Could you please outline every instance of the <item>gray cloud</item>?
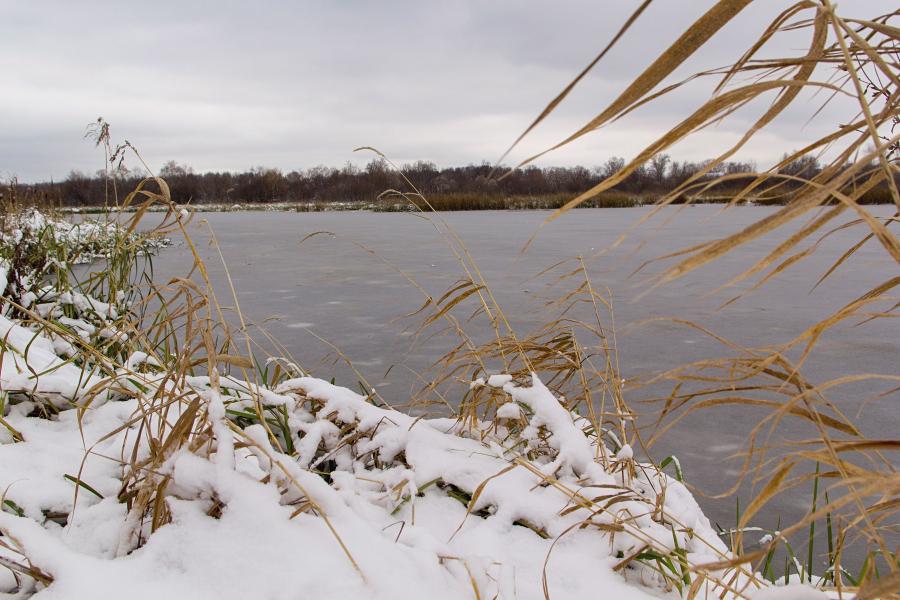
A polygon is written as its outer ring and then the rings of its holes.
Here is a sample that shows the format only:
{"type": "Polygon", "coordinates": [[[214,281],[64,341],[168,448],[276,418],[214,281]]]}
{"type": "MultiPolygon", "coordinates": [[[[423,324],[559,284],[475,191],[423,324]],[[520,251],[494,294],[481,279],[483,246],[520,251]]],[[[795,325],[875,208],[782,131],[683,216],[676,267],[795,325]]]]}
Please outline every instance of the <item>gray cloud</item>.
{"type": "MultiPolygon", "coordinates": [[[[408,2],[317,1],[297,2],[4,2],[0,41],[0,66],[4,91],[0,98],[0,176],[15,175],[26,181],[65,177],[70,169],[92,171],[102,166],[102,157],[83,137],[85,126],[100,114],[113,124],[113,137],[131,140],[154,168],[170,158],[202,170],[236,170],[259,164],[287,169],[368,160],[352,153],[354,146],[374,145],[399,161],[425,159],[444,165],[494,160],[541,109],[608,40],[638,2],[539,1],[535,0],[408,2]]],[[[633,76],[712,3],[708,1],[657,0],[624,42],[614,50],[557,115],[548,120],[516,156],[550,145],[591,117],[633,76]]],[[[686,90],[546,159],[545,164],[598,164],[611,155],[631,155],[702,99],[708,88],[686,90]]],[[[704,54],[681,70],[728,64],[784,5],[770,0],[759,0],[742,20],[717,36],[704,54]]],[[[836,105],[804,131],[800,110],[789,114],[747,149],[747,157],[764,161],[835,125],[841,106],[836,105]]],[[[678,147],[681,156],[698,160],[736,135],[741,119],[678,147]]],[[[852,7],[862,13],[878,6],[878,0],[867,0],[852,7]]],[[[802,37],[781,42],[792,49],[802,47],[802,37]]]]}

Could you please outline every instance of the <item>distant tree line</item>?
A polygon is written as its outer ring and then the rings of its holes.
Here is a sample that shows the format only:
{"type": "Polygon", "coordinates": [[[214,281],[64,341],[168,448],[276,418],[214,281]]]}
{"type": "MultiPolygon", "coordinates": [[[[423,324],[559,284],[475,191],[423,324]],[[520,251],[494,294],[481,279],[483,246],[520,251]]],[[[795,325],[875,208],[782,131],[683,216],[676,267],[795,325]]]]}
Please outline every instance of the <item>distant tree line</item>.
{"type": "MultiPolygon", "coordinates": [[[[387,189],[410,191],[402,177],[382,159],[374,159],[361,169],[349,163],[340,168],[321,166],[287,172],[277,169],[258,167],[241,173],[223,172],[196,173],[188,166],[171,161],[162,166],[159,175],[165,179],[175,202],[200,204],[221,203],[313,202],[320,203],[351,202],[375,202],[387,189]]],[[[426,197],[454,196],[461,198],[497,197],[558,197],[578,194],[616,173],[625,163],[624,158],[614,157],[597,167],[528,167],[511,170],[495,169],[489,164],[441,168],[430,162],[420,161],[400,166],[403,173],[426,197]]],[[[92,175],[73,170],[64,181],[33,184],[30,190],[60,206],[86,206],[102,204],[114,184],[120,196],[133,188],[146,174],[121,167],[107,173],[101,170],[92,175]]],[[[612,189],[621,196],[652,197],[670,191],[704,168],[706,163],[674,160],[667,154],[659,154],[640,167],[612,189]]],[[[809,179],[821,170],[815,158],[805,157],[786,165],[782,173],[809,179]]],[[[756,169],[752,163],[728,162],[702,177],[706,181],[724,175],[752,172],[756,169]]],[[[749,179],[737,177],[707,193],[720,198],[746,184],[749,179]]],[[[891,201],[886,188],[866,196],[868,202],[891,201]]],[[[787,190],[799,184],[789,182],[782,188],[787,190]]]]}

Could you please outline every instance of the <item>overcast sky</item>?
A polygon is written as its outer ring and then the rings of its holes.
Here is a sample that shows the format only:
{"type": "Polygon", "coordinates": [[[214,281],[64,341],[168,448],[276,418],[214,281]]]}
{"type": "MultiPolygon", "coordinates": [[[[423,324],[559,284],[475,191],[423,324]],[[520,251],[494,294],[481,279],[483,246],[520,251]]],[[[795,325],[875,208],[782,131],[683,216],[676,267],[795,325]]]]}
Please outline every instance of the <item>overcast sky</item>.
{"type": "MultiPolygon", "coordinates": [[[[0,0],[0,177],[18,176],[21,181],[61,179],[72,169],[92,172],[102,167],[103,157],[84,137],[86,126],[100,115],[111,123],[114,140],[129,139],[155,169],[172,159],[198,170],[240,170],[259,165],[288,170],[369,160],[352,152],[356,146],[375,145],[396,161],[431,160],[442,166],[494,161],[552,97],[600,50],[638,4],[637,0],[580,1],[494,0],[390,1],[201,2],[157,0],[153,2],[56,2],[0,0]]],[[[512,158],[519,158],[561,139],[596,113],[691,22],[712,4],[711,0],[656,0],[621,45],[605,59],[578,92],[512,158]]],[[[631,156],[709,92],[699,87],[673,96],[546,158],[542,164],[600,164],[611,155],[631,156]]],[[[738,21],[719,33],[702,55],[679,72],[732,63],[787,1],[757,0],[738,21]]],[[[813,126],[802,127],[810,104],[801,105],[748,147],[743,157],[764,162],[835,126],[840,105],[824,113],[813,126]]],[[[736,136],[743,119],[737,119],[674,149],[679,158],[702,159],[736,136]]],[[[863,13],[889,9],[887,0],[847,0],[848,10],[863,13]]],[[[804,38],[782,40],[781,47],[801,48],[804,38]]]]}

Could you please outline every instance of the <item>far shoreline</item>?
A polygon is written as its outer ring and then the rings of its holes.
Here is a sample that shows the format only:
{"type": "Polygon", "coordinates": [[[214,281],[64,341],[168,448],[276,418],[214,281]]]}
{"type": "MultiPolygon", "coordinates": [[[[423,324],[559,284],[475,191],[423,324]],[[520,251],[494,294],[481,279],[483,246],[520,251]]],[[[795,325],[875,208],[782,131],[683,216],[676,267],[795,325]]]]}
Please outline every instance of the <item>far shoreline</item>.
{"type": "MultiPolygon", "coordinates": [[[[240,212],[347,212],[351,211],[386,212],[447,212],[553,210],[561,208],[570,197],[566,195],[564,201],[557,197],[524,197],[486,198],[470,202],[446,201],[441,198],[429,199],[427,204],[420,202],[393,202],[382,200],[374,202],[359,201],[255,202],[178,203],[175,208],[205,213],[240,212]]],[[[638,196],[626,197],[618,195],[612,198],[606,197],[587,201],[574,208],[636,208],[657,206],[658,196],[651,198],[638,196]]],[[[138,205],[123,206],[111,203],[92,205],[56,207],[59,212],[73,214],[102,214],[108,212],[136,212],[138,205]]],[[[674,206],[697,205],[730,205],[733,199],[728,197],[704,197],[690,200],[680,198],[670,204],[674,206]]],[[[749,207],[782,206],[787,203],[780,199],[762,198],[740,199],[734,206],[749,207]]],[[[167,208],[155,205],[149,212],[164,212],[167,208]]],[[[870,202],[864,204],[889,204],[880,202],[870,202]]]]}

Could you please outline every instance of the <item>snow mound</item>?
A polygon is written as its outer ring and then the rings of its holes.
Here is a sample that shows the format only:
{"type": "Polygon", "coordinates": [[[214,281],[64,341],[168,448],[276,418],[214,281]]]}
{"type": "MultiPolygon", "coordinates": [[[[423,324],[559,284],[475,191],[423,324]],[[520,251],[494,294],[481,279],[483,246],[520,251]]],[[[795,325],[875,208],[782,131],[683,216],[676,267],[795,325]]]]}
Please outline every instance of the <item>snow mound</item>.
{"type": "MultiPolygon", "coordinates": [[[[188,598],[290,598],[300,589],[305,597],[411,598],[420,596],[543,599],[545,584],[554,598],[584,598],[603,590],[610,598],[637,599],[677,593],[669,580],[638,557],[647,551],[680,553],[691,564],[713,563],[729,556],[688,491],[678,482],[645,465],[615,459],[586,433],[589,423],[566,410],[535,373],[529,382],[497,381],[520,414],[514,419],[465,425],[451,419],[421,419],[372,405],[355,392],[309,376],[290,379],[270,390],[228,376],[186,377],[175,390],[171,381],[154,371],[127,375],[141,393],[128,400],[89,406],[80,420],[72,409],[49,421],[12,408],[5,421],[23,437],[0,446],[0,482],[16,511],[0,512],[0,527],[11,548],[0,553],[10,564],[25,565],[24,556],[49,579],[41,583],[20,574],[0,579],[3,591],[53,598],[183,597],[188,598]],[[144,430],[173,430],[186,418],[193,418],[193,440],[164,453],[147,441],[144,430]],[[162,389],[184,399],[175,410],[148,416],[147,397],[162,389]],[[148,464],[155,452],[161,453],[153,475],[133,490],[135,464],[148,464]],[[257,410],[283,416],[282,423],[252,418],[257,410]],[[152,487],[157,499],[138,507],[137,496],[152,487]],[[152,506],[165,505],[164,522],[155,522],[152,506]]],[[[147,357],[137,355],[129,364],[138,365],[147,357]]]]}

